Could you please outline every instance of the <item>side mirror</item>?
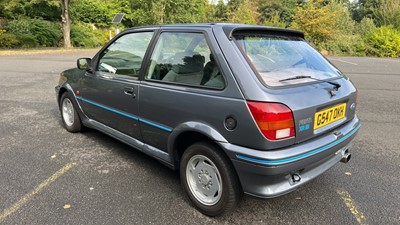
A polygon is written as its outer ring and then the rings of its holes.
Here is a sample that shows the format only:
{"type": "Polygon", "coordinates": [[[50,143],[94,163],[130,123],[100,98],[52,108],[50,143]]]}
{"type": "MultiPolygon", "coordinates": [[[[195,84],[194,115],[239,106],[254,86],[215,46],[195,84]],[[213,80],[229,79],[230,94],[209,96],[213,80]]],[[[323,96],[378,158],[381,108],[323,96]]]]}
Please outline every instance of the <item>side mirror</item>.
{"type": "Polygon", "coordinates": [[[85,70],[88,71],[92,69],[91,66],[91,59],[89,58],[79,58],[77,61],[77,68],[81,70],[85,70]]]}

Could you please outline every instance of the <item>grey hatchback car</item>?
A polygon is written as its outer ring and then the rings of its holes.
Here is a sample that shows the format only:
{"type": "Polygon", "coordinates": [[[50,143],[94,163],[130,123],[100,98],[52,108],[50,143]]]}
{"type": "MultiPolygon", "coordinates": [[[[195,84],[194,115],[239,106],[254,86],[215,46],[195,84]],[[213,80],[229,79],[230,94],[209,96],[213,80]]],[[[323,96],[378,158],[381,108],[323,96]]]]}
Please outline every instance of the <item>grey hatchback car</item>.
{"type": "Polygon", "coordinates": [[[276,197],[292,191],[318,176],[339,162],[349,162],[351,142],[360,128],[360,122],[356,114],[357,100],[357,90],[348,78],[307,43],[302,32],[278,28],[233,24],[187,24],[140,27],[129,29],[119,34],[99,51],[92,59],[82,58],[77,60],[77,67],[63,72],[55,89],[63,123],[68,132],[77,132],[86,127],[98,130],[119,140],[157,159],[168,167],[180,171],[181,183],[189,198],[199,211],[210,216],[219,215],[234,208],[244,193],[263,198],[276,197]]]}

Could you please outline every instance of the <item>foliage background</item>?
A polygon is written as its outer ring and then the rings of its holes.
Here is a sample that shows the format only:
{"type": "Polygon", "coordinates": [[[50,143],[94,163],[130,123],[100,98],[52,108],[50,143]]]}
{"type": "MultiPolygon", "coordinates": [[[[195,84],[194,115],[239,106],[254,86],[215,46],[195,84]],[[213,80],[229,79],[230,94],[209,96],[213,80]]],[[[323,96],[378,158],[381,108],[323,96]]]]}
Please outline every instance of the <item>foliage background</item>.
{"type": "MultiPolygon", "coordinates": [[[[400,57],[400,0],[360,0],[356,1],[342,0],[231,0],[220,1],[212,0],[70,0],[69,11],[72,22],[71,31],[71,41],[74,47],[96,47],[104,45],[109,39],[110,34],[115,35],[115,26],[111,22],[116,13],[126,13],[120,28],[156,24],[185,23],[200,23],[223,22],[265,25],[296,29],[304,31],[308,39],[321,51],[326,54],[389,57],[400,57]]],[[[60,47],[64,41],[61,29],[61,0],[0,0],[0,48],[19,48],[60,47]]]]}

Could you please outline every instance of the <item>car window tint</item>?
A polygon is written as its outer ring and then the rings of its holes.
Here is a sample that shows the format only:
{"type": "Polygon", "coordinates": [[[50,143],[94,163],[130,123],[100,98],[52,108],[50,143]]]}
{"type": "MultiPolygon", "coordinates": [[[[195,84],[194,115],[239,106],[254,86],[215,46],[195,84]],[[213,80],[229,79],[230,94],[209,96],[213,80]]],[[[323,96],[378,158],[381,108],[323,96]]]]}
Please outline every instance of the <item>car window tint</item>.
{"type": "Polygon", "coordinates": [[[127,34],[121,37],[114,42],[105,50],[101,53],[97,69],[97,71],[132,77],[138,78],[141,67],[142,62],[146,51],[153,35],[153,32],[143,32],[139,33],[133,33],[127,34]]]}
{"type": "Polygon", "coordinates": [[[174,83],[197,86],[203,86],[211,88],[223,89],[225,86],[225,81],[212,54],[204,34],[200,33],[165,32],[161,34],[152,55],[150,65],[146,75],[146,79],[151,80],[155,80],[174,83]]]}

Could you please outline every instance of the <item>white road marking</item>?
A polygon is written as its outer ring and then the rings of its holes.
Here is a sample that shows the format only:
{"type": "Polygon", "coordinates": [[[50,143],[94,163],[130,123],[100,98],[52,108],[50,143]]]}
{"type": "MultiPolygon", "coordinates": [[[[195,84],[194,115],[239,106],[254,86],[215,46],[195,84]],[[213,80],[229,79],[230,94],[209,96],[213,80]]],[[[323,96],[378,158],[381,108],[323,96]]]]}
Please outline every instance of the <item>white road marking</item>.
{"type": "Polygon", "coordinates": [[[355,63],[343,60],[334,58],[330,58],[330,60],[337,61],[349,64],[353,65],[357,65],[359,64],[355,63]]]}

